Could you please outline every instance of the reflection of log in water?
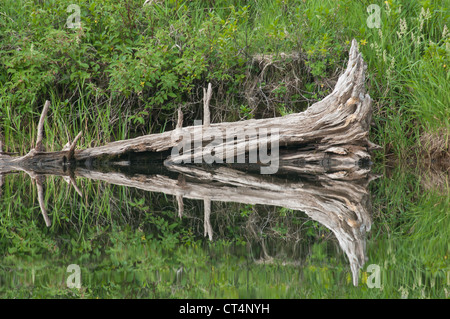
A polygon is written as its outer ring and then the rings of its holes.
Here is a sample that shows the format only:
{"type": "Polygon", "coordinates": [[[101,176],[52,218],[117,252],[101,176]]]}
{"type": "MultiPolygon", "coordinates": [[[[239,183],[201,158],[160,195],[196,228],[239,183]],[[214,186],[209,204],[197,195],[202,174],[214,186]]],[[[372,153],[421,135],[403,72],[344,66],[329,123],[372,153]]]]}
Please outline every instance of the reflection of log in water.
{"type": "MultiPolygon", "coordinates": [[[[210,220],[212,201],[231,202],[256,205],[256,204],[278,206],[305,212],[310,218],[322,224],[332,231],[349,260],[353,278],[354,285],[358,285],[358,272],[366,260],[366,243],[365,234],[371,227],[370,197],[367,186],[369,182],[369,177],[355,181],[345,181],[335,180],[323,175],[295,175],[296,180],[292,180],[293,174],[281,175],[267,175],[253,174],[226,166],[214,167],[210,166],[178,165],[151,169],[150,173],[148,167],[142,166],[143,173],[139,173],[139,164],[134,162],[130,164],[111,167],[109,171],[90,169],[78,167],[71,171],[56,173],[76,187],[75,177],[82,177],[117,185],[126,186],[153,192],[160,192],[175,196],[178,204],[179,216],[183,215],[183,198],[203,200],[205,205],[204,234],[212,240],[213,236],[212,226],[210,220]]],[[[43,169],[36,177],[36,184],[42,188],[44,174],[53,174],[43,169]]],[[[47,225],[50,223],[43,202],[39,200],[42,212],[47,225]]]]}
{"type": "Polygon", "coordinates": [[[128,171],[129,166],[114,167],[116,171],[100,171],[78,167],[72,172],[72,176],[88,178],[94,180],[155,192],[162,192],[176,197],[180,216],[183,214],[183,198],[203,200],[205,204],[204,235],[212,239],[213,234],[210,220],[211,208],[211,201],[234,202],[239,203],[278,206],[305,212],[308,216],[324,225],[334,233],[349,260],[355,285],[357,286],[358,272],[365,262],[365,233],[371,229],[370,199],[367,187],[368,179],[350,182],[331,179],[325,176],[306,176],[298,180],[289,180],[278,175],[266,175],[252,174],[224,166],[216,167],[192,166],[173,166],[167,168],[172,172],[151,174],[147,173],[141,174],[134,163],[131,175],[128,171]]]}

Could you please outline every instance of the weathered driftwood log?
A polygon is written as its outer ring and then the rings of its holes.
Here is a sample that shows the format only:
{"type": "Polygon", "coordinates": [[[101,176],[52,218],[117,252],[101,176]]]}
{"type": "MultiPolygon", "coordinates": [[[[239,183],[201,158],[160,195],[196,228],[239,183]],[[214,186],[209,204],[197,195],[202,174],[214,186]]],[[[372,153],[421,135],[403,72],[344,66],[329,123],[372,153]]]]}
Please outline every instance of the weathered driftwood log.
{"type": "MultiPolygon", "coordinates": [[[[204,92],[204,125],[182,127],[182,115],[180,111],[176,130],[148,135],[132,139],[113,142],[99,147],[75,150],[76,139],[60,152],[44,153],[42,146],[42,129],[38,130],[38,139],[35,149],[23,157],[11,157],[4,154],[0,156],[0,171],[8,166],[22,167],[26,170],[47,166],[63,168],[75,163],[97,160],[110,160],[138,152],[172,152],[166,163],[234,162],[247,156],[247,160],[270,165],[261,156],[261,150],[273,151],[277,148],[289,148],[290,154],[269,158],[273,161],[290,161],[293,168],[300,162],[303,172],[318,173],[331,172],[333,177],[339,179],[356,179],[368,175],[368,168],[359,168],[358,162],[365,161],[370,162],[369,151],[378,147],[368,140],[372,109],[371,97],[365,91],[365,74],[366,66],[357,48],[357,42],[353,40],[349,55],[349,61],[346,70],[340,77],[332,93],[303,112],[275,118],[246,120],[237,122],[209,123],[209,103],[212,92],[211,85],[204,92]]],[[[47,102],[37,129],[42,128],[44,118],[48,108],[47,102]]]]}

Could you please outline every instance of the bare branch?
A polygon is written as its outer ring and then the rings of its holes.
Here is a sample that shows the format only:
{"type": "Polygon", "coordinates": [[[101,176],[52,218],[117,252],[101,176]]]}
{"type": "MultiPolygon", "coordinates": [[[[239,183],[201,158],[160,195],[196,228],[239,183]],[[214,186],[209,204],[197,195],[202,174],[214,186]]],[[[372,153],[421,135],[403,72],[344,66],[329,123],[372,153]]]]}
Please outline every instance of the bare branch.
{"type": "Polygon", "coordinates": [[[42,215],[45,221],[47,227],[51,227],[51,222],[47,214],[47,212],[45,206],[45,201],[44,192],[43,181],[45,180],[45,176],[39,175],[35,177],[35,178],[38,194],[38,199],[42,215]]]}
{"type": "Polygon", "coordinates": [[[183,125],[183,113],[181,109],[181,107],[179,107],[178,110],[178,117],[177,122],[176,129],[181,129],[183,125]]]}
{"type": "Polygon", "coordinates": [[[69,160],[71,160],[73,157],[76,146],[77,141],[81,138],[82,134],[82,132],[79,132],[72,143],[69,148],[68,159],[69,160]]]}
{"type": "Polygon", "coordinates": [[[184,212],[184,208],[183,197],[182,195],[176,195],[178,210],[178,215],[181,220],[182,217],[184,212]]]}
{"type": "Polygon", "coordinates": [[[211,82],[210,84],[209,82],[207,92],[205,88],[203,88],[203,112],[204,118],[203,123],[204,127],[208,127],[210,124],[210,110],[209,105],[210,107],[210,102],[212,95],[212,89],[211,82]]]}
{"type": "Polygon", "coordinates": [[[213,233],[211,224],[210,220],[211,210],[211,199],[208,197],[204,199],[204,235],[206,238],[207,234],[209,238],[212,242],[213,237],[213,233]]]}
{"type": "Polygon", "coordinates": [[[51,103],[47,100],[44,105],[38,125],[38,130],[36,144],[35,149],[37,152],[41,152],[44,151],[44,148],[42,144],[43,138],[43,128],[45,120],[50,104],[51,103]]]}
{"type": "Polygon", "coordinates": [[[368,141],[368,150],[370,151],[383,149],[381,148],[384,148],[370,141],[368,141]]]}
{"type": "Polygon", "coordinates": [[[80,189],[79,189],[73,176],[71,175],[69,176],[63,176],[63,179],[66,181],[69,186],[73,186],[75,190],[78,194],[81,198],[82,197],[82,193],[80,189]]]}

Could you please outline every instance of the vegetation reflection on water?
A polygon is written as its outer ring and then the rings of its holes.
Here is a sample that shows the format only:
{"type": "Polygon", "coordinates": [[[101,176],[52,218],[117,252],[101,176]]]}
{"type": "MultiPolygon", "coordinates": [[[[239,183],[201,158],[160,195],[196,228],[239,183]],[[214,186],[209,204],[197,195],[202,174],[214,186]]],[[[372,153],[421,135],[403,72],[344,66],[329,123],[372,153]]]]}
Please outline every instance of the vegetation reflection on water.
{"type": "MultiPolygon", "coordinates": [[[[176,194],[168,192],[170,185],[148,184],[153,191],[101,182],[101,171],[92,179],[79,177],[76,181],[82,196],[59,176],[47,176],[45,198],[52,227],[47,228],[41,215],[35,187],[28,176],[21,174],[4,175],[0,202],[2,214],[0,229],[1,234],[0,293],[2,297],[165,298],[393,298],[448,298],[450,291],[449,242],[449,197],[445,191],[425,190],[416,173],[397,170],[370,183],[371,197],[364,205],[373,204],[372,225],[362,240],[365,255],[359,272],[352,278],[351,255],[336,238],[336,229],[331,230],[301,211],[293,209],[292,198],[284,198],[286,193],[280,190],[279,199],[271,198],[276,205],[285,200],[285,207],[246,202],[246,195],[237,188],[234,202],[218,201],[212,196],[210,219],[206,221],[205,200],[195,199],[195,187],[190,197],[182,198],[182,208],[176,194]],[[68,288],[72,265],[79,265],[81,273],[81,288],[68,288]]],[[[137,181],[154,176],[164,176],[183,185],[191,181],[180,180],[179,175],[154,166],[145,175],[116,168],[116,176],[127,176],[137,181]]],[[[292,181],[285,177],[286,189],[294,183],[301,183],[306,190],[314,188],[313,184],[301,179],[292,181]]],[[[219,196],[227,193],[210,183],[204,185],[219,196]]],[[[324,191],[324,203],[330,200],[324,191]]],[[[297,203],[309,200],[306,196],[297,203]]]]}

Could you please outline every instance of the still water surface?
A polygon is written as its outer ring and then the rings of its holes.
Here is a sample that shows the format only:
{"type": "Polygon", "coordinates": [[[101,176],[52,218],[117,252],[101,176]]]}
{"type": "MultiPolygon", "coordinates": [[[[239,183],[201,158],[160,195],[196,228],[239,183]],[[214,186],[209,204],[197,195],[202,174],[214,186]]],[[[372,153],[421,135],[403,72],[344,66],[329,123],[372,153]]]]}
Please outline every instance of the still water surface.
{"type": "Polygon", "coordinates": [[[39,207],[36,187],[25,173],[3,175],[1,200],[0,295],[4,298],[22,297],[151,298],[448,298],[450,277],[448,257],[449,247],[449,199],[448,193],[422,187],[414,173],[401,172],[355,181],[336,180],[328,177],[281,171],[275,175],[260,175],[251,167],[221,166],[201,166],[166,167],[152,162],[142,163],[120,162],[110,166],[91,169],[77,167],[72,177],[45,176],[45,213],[39,207]],[[45,223],[44,213],[48,217],[49,227],[45,223]]]}

